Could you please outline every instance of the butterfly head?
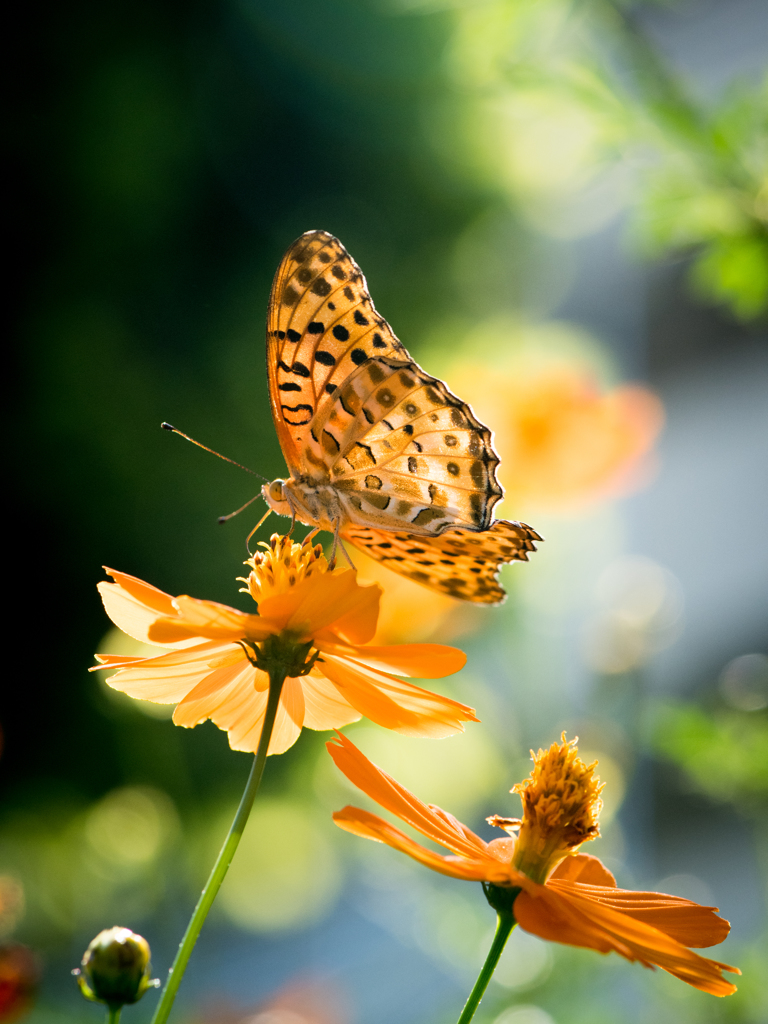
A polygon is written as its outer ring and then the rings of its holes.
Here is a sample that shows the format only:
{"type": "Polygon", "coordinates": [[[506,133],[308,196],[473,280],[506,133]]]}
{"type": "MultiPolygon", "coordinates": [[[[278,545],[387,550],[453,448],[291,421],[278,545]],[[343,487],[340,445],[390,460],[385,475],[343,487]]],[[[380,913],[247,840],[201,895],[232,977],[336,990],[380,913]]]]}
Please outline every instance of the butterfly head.
{"type": "Polygon", "coordinates": [[[268,506],[280,515],[292,516],[292,508],[287,498],[286,491],[284,486],[285,482],[281,479],[277,479],[262,486],[262,494],[268,506]]]}

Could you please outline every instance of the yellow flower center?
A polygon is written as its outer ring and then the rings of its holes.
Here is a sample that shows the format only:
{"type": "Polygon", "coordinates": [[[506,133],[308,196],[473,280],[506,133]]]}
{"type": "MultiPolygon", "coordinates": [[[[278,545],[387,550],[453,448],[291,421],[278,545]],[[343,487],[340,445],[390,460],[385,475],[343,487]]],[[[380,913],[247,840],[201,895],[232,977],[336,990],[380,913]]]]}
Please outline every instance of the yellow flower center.
{"type": "Polygon", "coordinates": [[[320,544],[313,545],[308,538],[300,543],[292,542],[289,537],[273,534],[268,544],[260,541],[259,546],[265,549],[256,553],[244,563],[251,568],[248,578],[237,578],[246,584],[240,591],[249,593],[257,603],[276,595],[284,593],[310,575],[326,572],[329,567],[320,544]]]}
{"type": "Polygon", "coordinates": [[[549,749],[532,755],[534,767],[529,778],[513,787],[511,791],[520,795],[523,806],[523,814],[512,862],[513,866],[533,880],[543,884],[554,869],[569,853],[575,852],[582,843],[599,835],[598,819],[602,804],[600,794],[603,787],[594,773],[597,762],[587,765],[579,758],[575,740],[568,743],[564,732],[560,743],[554,742],[549,749]]]}

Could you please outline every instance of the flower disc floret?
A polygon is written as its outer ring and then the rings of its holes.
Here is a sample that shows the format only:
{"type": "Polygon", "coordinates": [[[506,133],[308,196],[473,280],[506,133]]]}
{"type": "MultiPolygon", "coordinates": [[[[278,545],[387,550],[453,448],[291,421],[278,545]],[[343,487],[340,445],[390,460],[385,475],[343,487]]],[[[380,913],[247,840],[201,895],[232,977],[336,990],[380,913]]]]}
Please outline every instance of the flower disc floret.
{"type": "Polygon", "coordinates": [[[531,751],[534,767],[529,778],[515,785],[510,791],[519,795],[524,806],[513,863],[517,869],[537,882],[544,882],[554,869],[569,853],[576,851],[583,842],[599,837],[598,819],[602,805],[601,793],[603,786],[594,774],[597,762],[587,765],[578,757],[577,740],[568,742],[563,732],[560,743],[554,742],[548,750],[531,751]]]}
{"type": "Polygon", "coordinates": [[[328,564],[320,544],[313,545],[308,538],[300,543],[292,542],[290,537],[273,534],[268,543],[260,541],[258,546],[265,550],[256,553],[244,563],[252,569],[247,578],[237,578],[247,585],[240,590],[249,594],[258,603],[270,597],[284,593],[310,575],[328,572],[328,564]]]}

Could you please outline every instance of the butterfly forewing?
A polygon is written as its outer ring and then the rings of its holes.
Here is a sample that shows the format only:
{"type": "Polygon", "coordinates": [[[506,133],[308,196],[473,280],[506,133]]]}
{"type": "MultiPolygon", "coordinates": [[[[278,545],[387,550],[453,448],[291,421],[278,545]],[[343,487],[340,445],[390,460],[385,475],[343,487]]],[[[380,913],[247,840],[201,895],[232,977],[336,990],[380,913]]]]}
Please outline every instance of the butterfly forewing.
{"type": "Polygon", "coordinates": [[[438,536],[424,537],[419,535],[351,525],[342,530],[342,537],[371,557],[412,580],[453,597],[478,603],[499,604],[505,599],[505,592],[497,581],[501,564],[515,560],[527,561],[529,552],[536,550],[535,542],[542,539],[532,528],[522,523],[496,520],[488,530],[480,532],[452,529],[438,536]]]}
{"type": "Polygon", "coordinates": [[[352,372],[372,355],[392,355],[408,360],[407,353],[386,322],[374,309],[363,273],[338,240],[327,232],[313,231],[301,236],[288,250],[276,274],[269,301],[267,324],[267,363],[273,416],[279,439],[292,474],[301,475],[301,449],[307,438],[310,422],[352,372]]]}

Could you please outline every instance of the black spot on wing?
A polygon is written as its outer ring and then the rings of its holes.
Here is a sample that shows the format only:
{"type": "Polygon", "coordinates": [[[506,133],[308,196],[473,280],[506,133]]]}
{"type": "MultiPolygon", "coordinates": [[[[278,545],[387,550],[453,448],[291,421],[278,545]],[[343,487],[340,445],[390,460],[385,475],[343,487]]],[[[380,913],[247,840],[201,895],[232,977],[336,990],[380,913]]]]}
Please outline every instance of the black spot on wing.
{"type": "Polygon", "coordinates": [[[304,364],[298,361],[294,362],[292,366],[286,364],[283,360],[279,360],[278,364],[281,369],[288,373],[292,373],[303,378],[310,378],[310,371],[304,364]]]}
{"type": "Polygon", "coordinates": [[[345,341],[349,339],[349,332],[346,328],[341,325],[336,325],[333,329],[332,333],[336,339],[341,341],[345,341]]]}
{"type": "Polygon", "coordinates": [[[323,297],[327,296],[331,291],[331,284],[323,278],[319,277],[312,286],[311,290],[313,293],[323,297]]]}
{"type": "Polygon", "coordinates": [[[305,418],[295,420],[291,419],[286,415],[283,415],[287,423],[294,426],[305,425],[310,422],[313,412],[313,407],[308,404],[299,404],[293,407],[285,405],[280,406],[284,413],[289,413],[294,416],[300,416],[306,412],[307,414],[305,418]]]}

